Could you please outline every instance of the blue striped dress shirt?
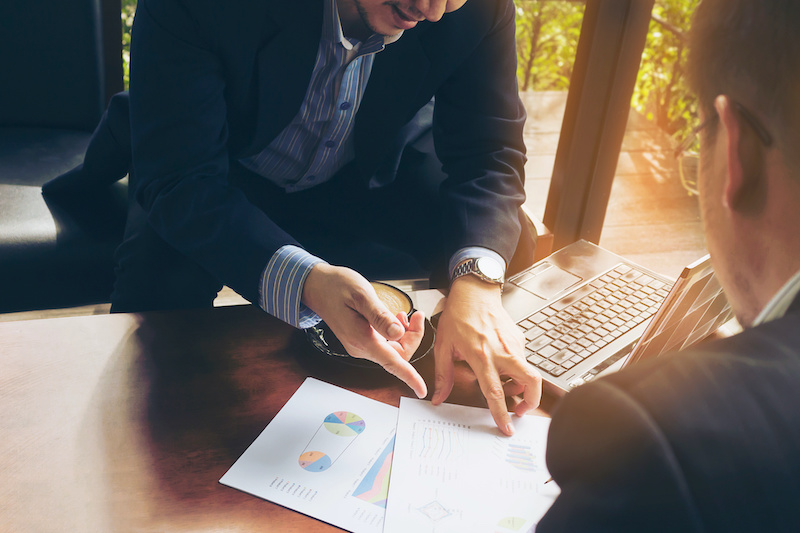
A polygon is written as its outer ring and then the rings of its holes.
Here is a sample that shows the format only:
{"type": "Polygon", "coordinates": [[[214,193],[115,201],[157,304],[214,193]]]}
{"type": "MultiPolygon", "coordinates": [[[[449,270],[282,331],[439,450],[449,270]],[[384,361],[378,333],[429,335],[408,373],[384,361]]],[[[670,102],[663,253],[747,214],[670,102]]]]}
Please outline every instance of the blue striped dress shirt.
{"type": "MultiPolygon", "coordinates": [[[[375,54],[400,38],[402,33],[392,36],[373,35],[363,42],[344,37],[335,0],[325,0],[322,34],[315,64],[307,91],[299,112],[288,126],[259,154],[240,160],[244,166],[290,192],[302,191],[328,181],[354,157],[352,132],[355,118],[369,78],[375,54]]],[[[313,267],[325,261],[296,246],[286,244],[275,253],[262,273],[259,306],[270,314],[296,327],[305,328],[316,324],[321,320],[316,314],[301,303],[302,292],[305,280],[313,267]]],[[[464,248],[452,257],[450,272],[464,259],[489,254],[503,263],[503,259],[493,251],[478,247],[464,248]]]]}

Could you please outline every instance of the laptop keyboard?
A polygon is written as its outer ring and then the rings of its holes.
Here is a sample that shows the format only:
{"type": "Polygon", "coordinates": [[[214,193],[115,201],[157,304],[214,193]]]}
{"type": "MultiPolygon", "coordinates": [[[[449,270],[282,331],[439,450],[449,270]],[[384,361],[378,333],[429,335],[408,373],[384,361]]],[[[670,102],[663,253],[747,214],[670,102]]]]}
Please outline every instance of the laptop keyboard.
{"type": "Polygon", "coordinates": [[[655,314],[670,289],[666,284],[629,265],[619,264],[612,270],[519,322],[526,338],[526,356],[529,362],[551,375],[558,377],[655,314]]]}

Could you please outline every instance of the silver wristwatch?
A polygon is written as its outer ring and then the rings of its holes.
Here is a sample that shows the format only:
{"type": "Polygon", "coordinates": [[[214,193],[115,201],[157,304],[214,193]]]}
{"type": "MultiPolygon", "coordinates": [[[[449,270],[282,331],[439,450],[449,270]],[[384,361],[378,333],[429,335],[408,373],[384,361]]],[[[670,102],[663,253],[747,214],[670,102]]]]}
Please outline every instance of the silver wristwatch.
{"type": "Polygon", "coordinates": [[[484,256],[482,257],[468,259],[460,263],[455,269],[453,275],[453,281],[458,278],[465,275],[470,274],[474,275],[487,282],[498,285],[502,288],[504,281],[504,270],[503,265],[493,258],[484,256]]]}

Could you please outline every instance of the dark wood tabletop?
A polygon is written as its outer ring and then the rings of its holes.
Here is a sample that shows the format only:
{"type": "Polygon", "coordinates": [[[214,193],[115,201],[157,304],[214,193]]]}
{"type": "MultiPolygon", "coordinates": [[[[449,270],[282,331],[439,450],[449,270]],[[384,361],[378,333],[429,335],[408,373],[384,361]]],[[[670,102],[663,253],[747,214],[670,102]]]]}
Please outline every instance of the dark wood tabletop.
{"type": "MultiPolygon", "coordinates": [[[[413,391],[380,369],[355,366],[321,354],[308,343],[303,333],[248,305],[214,309],[87,316],[0,323],[0,529],[3,533],[66,531],[72,532],[255,531],[286,532],[340,531],[335,527],[219,484],[218,480],[267,425],[308,375],[397,407],[401,395],[413,397],[413,391]]],[[[485,407],[476,382],[468,368],[459,365],[450,402],[485,407]]],[[[415,363],[432,390],[433,353],[415,363]]]]}

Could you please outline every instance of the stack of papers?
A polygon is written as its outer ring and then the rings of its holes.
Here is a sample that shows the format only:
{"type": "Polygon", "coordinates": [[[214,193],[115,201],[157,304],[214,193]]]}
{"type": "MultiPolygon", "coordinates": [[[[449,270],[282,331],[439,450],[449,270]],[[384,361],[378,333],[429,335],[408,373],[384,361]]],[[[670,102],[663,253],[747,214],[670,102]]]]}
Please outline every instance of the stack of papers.
{"type": "Polygon", "coordinates": [[[399,409],[309,377],[272,421],[220,480],[224,484],[356,533],[457,532],[528,532],[552,504],[560,489],[550,479],[543,460],[549,419],[535,416],[516,418],[514,437],[501,436],[488,410],[447,404],[434,407],[430,402],[402,397],[399,409]]]}

